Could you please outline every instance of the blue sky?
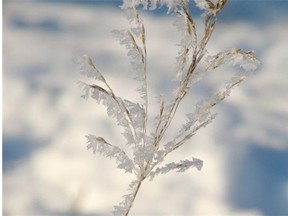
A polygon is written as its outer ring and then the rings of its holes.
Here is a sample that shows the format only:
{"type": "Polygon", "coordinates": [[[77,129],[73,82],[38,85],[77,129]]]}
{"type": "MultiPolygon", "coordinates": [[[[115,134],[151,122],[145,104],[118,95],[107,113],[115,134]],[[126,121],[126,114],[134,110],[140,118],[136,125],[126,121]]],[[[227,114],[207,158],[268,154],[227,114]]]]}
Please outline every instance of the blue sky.
{"type": "MultiPolygon", "coordinates": [[[[115,169],[114,162],[92,154],[86,150],[84,136],[89,133],[102,135],[115,142],[122,139],[116,125],[108,119],[105,109],[90,101],[84,101],[80,99],[81,92],[75,83],[76,72],[71,60],[75,54],[87,53],[94,59],[120,94],[131,99],[137,99],[137,95],[130,90],[136,85],[132,81],[128,88],[123,83],[130,82],[131,70],[123,48],[111,37],[110,31],[124,25],[125,18],[115,2],[90,1],[80,4],[73,1],[50,1],[4,1],[3,10],[3,64],[3,187],[3,210],[11,215],[48,215],[52,213],[56,215],[107,215],[125,193],[130,177],[115,169]]],[[[218,24],[214,37],[209,45],[210,52],[214,53],[232,47],[256,50],[256,55],[262,62],[261,69],[233,92],[229,98],[217,108],[218,117],[211,125],[203,130],[191,141],[193,145],[185,147],[174,160],[184,157],[196,157],[205,161],[202,172],[192,171],[183,175],[171,174],[147,183],[135,207],[134,214],[155,215],[177,214],[183,216],[194,214],[243,215],[288,215],[288,108],[287,39],[288,1],[231,1],[218,18],[218,24]],[[149,203],[149,210],[142,203],[149,203]]],[[[165,90],[169,77],[164,73],[171,70],[177,49],[175,45],[179,36],[172,26],[172,16],[165,17],[154,12],[152,17],[145,13],[151,58],[150,69],[159,73],[151,72],[151,92],[157,94],[157,90],[165,90]],[[167,44],[164,52],[160,47],[167,44]]],[[[221,76],[212,76],[195,87],[195,93],[191,91],[191,101],[199,97],[198,93],[205,95],[221,82],[221,76]]],[[[191,104],[188,99],[180,109],[180,113],[187,113],[191,104]]],[[[175,128],[182,123],[180,116],[175,123],[175,128]]],[[[220,75],[230,76],[224,71],[218,71],[220,75]]],[[[157,106],[151,105],[151,111],[155,111],[157,106]]]]}

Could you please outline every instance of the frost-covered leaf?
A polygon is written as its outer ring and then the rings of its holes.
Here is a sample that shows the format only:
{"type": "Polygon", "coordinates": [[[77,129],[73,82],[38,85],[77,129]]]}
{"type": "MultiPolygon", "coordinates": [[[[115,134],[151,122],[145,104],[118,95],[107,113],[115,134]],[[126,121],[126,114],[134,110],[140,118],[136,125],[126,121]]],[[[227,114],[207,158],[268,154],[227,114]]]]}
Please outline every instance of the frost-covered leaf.
{"type": "Polygon", "coordinates": [[[89,98],[90,94],[91,87],[87,83],[80,81],[78,81],[78,86],[82,89],[84,93],[81,97],[87,100],[89,98]]]}
{"type": "Polygon", "coordinates": [[[185,1],[181,0],[161,0],[163,1],[159,0],[162,2],[162,5],[166,5],[168,9],[167,14],[171,13],[172,12],[176,12],[179,10],[179,6],[181,9],[183,6],[184,3],[185,5],[185,1]]]}
{"type": "Polygon", "coordinates": [[[156,163],[161,163],[163,161],[165,153],[167,152],[163,150],[159,150],[155,152],[154,155],[154,159],[156,163]]]}
{"type": "Polygon", "coordinates": [[[187,121],[182,127],[177,136],[171,141],[167,142],[164,147],[167,154],[178,148],[184,144],[193,136],[194,136],[199,129],[204,128],[214,120],[217,114],[211,113],[211,109],[216,105],[226,98],[226,97],[230,95],[231,89],[235,86],[241,83],[245,78],[245,76],[238,77],[233,77],[226,85],[224,89],[216,93],[208,99],[199,101],[196,105],[193,113],[187,114],[187,121]]]}
{"type": "Polygon", "coordinates": [[[115,158],[118,165],[117,167],[131,173],[134,169],[134,164],[132,160],[127,156],[125,152],[118,147],[110,144],[101,137],[97,137],[93,135],[88,135],[86,136],[87,140],[87,149],[92,149],[94,154],[99,153],[109,158],[115,158]]]}
{"type": "Polygon", "coordinates": [[[116,216],[124,216],[127,211],[132,203],[133,195],[133,193],[129,193],[129,194],[123,196],[123,201],[122,201],[116,206],[114,206],[114,208],[113,215],[116,216]]]}
{"type": "Polygon", "coordinates": [[[150,145],[138,145],[133,148],[134,155],[134,160],[135,164],[139,165],[140,169],[143,170],[145,169],[144,164],[145,161],[152,161],[154,154],[154,147],[150,145]]]}
{"type": "Polygon", "coordinates": [[[136,8],[140,6],[144,9],[154,10],[165,5],[168,9],[167,13],[169,14],[169,13],[177,11],[179,6],[184,5],[182,4],[186,2],[182,0],[124,0],[122,5],[121,8],[126,11],[132,8],[136,8]]]}
{"type": "Polygon", "coordinates": [[[205,60],[207,65],[205,69],[203,70],[198,69],[193,72],[193,79],[190,80],[189,86],[193,85],[193,84],[198,82],[204,78],[208,73],[213,71],[217,68],[225,65],[232,66],[237,66],[241,68],[246,72],[251,72],[256,70],[260,65],[260,61],[254,56],[252,51],[249,51],[245,52],[240,49],[232,49],[221,52],[217,53],[219,54],[207,56],[205,60]]]}
{"type": "Polygon", "coordinates": [[[111,106],[116,105],[108,91],[101,87],[97,85],[89,85],[91,93],[91,97],[96,100],[98,104],[102,103],[107,106],[111,106]]]}
{"type": "Polygon", "coordinates": [[[226,98],[226,97],[230,95],[231,89],[235,86],[241,83],[246,77],[245,76],[242,76],[238,77],[234,77],[228,82],[227,83],[224,89],[216,93],[211,97],[209,99],[203,100],[202,100],[196,104],[195,109],[193,113],[187,114],[187,117],[188,121],[183,125],[182,129],[179,134],[182,134],[187,131],[192,132],[196,130],[192,128],[197,128],[198,130],[198,125],[200,125],[203,127],[207,125],[206,123],[209,123],[215,116],[213,118],[213,114],[211,114],[211,109],[216,105],[226,98]]]}
{"type": "Polygon", "coordinates": [[[227,0],[194,0],[194,1],[199,9],[204,10],[204,14],[201,15],[203,16],[208,16],[212,14],[216,15],[224,6],[227,2],[227,0]]]}
{"type": "Polygon", "coordinates": [[[176,69],[177,73],[176,74],[176,78],[180,78],[180,80],[183,79],[182,76],[183,71],[189,59],[189,54],[191,50],[195,51],[197,47],[197,37],[196,28],[193,19],[190,15],[187,8],[183,8],[177,12],[177,18],[174,24],[178,30],[182,33],[182,38],[179,45],[180,47],[180,52],[179,50],[178,55],[176,58],[176,69]]]}
{"type": "Polygon", "coordinates": [[[131,117],[133,124],[134,128],[137,129],[143,129],[145,118],[145,112],[142,106],[141,107],[138,103],[134,103],[128,100],[124,100],[125,107],[127,108],[131,117]]]}
{"type": "Polygon", "coordinates": [[[130,128],[124,128],[124,131],[121,133],[126,140],[128,142],[125,144],[130,145],[135,144],[135,140],[133,134],[131,132],[130,128]]]}
{"type": "Polygon", "coordinates": [[[84,76],[85,76],[89,78],[93,78],[100,81],[104,81],[104,79],[102,75],[98,69],[96,67],[89,56],[87,55],[81,55],[83,56],[75,57],[74,60],[75,63],[79,69],[79,72],[84,76]]]}
{"type": "MultiPolygon", "coordinates": [[[[141,98],[144,100],[144,104],[146,105],[148,100],[147,93],[146,69],[146,65],[145,36],[144,27],[141,23],[139,29],[141,33],[138,39],[138,40],[142,41],[142,48],[141,46],[137,44],[137,38],[135,38],[135,36],[131,31],[127,30],[115,30],[114,29],[113,34],[120,42],[120,44],[125,46],[128,52],[128,55],[131,59],[131,64],[133,69],[135,73],[135,80],[139,81],[140,85],[137,89],[140,93],[141,98]]],[[[134,28],[134,32],[136,31],[134,28]]]]}
{"type": "Polygon", "coordinates": [[[259,67],[260,63],[258,59],[254,56],[252,51],[249,51],[245,52],[240,49],[231,49],[219,53],[213,56],[211,56],[207,57],[206,61],[208,62],[208,66],[206,70],[207,71],[209,71],[217,68],[225,64],[233,66],[239,66],[246,71],[253,71],[257,69],[259,67]]]}
{"type": "Polygon", "coordinates": [[[208,5],[209,2],[205,0],[194,0],[194,2],[195,2],[197,7],[202,10],[208,10],[209,8],[209,3],[208,5]]]}
{"type": "Polygon", "coordinates": [[[178,172],[184,172],[190,168],[196,167],[199,172],[201,170],[203,165],[203,161],[199,159],[195,158],[193,158],[191,162],[191,160],[181,160],[180,162],[176,163],[172,162],[167,164],[162,167],[160,167],[156,168],[156,170],[151,172],[150,175],[150,180],[151,180],[156,176],[160,174],[165,174],[171,171],[171,170],[175,170],[178,172]]]}
{"type": "Polygon", "coordinates": [[[181,130],[178,134],[173,140],[168,142],[164,145],[165,155],[169,154],[170,153],[189,141],[196,133],[199,129],[204,128],[214,120],[217,115],[218,114],[213,114],[209,113],[205,119],[200,122],[194,120],[190,121],[183,125],[181,130]]]}
{"type": "Polygon", "coordinates": [[[132,181],[129,185],[129,186],[128,190],[131,192],[123,196],[123,200],[116,206],[114,206],[113,216],[124,216],[129,211],[132,206],[133,202],[133,198],[135,198],[137,191],[138,193],[140,179],[139,179],[132,181]]]}
{"type": "MultiPolygon", "coordinates": [[[[123,134],[126,139],[127,139],[128,143],[136,143],[136,134],[134,125],[132,117],[129,112],[124,102],[120,97],[116,97],[113,92],[108,91],[101,87],[97,85],[88,85],[84,83],[83,84],[83,89],[86,90],[84,97],[88,97],[89,91],[90,93],[92,98],[96,100],[98,104],[102,104],[106,107],[108,116],[112,118],[116,119],[118,125],[122,126],[124,130],[123,134]]],[[[133,102],[129,103],[134,119],[135,117],[136,119],[135,109],[131,109],[133,102]]],[[[126,99],[126,104],[128,104],[128,102],[126,99]]],[[[136,123],[139,123],[136,121],[135,119],[136,123]]]]}

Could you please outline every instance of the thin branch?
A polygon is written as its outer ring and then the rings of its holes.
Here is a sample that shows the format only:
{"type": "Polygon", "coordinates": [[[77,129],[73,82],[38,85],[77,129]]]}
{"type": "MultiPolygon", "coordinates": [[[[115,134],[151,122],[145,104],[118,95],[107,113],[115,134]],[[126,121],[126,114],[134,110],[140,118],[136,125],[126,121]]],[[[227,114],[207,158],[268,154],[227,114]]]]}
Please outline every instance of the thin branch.
{"type": "Polygon", "coordinates": [[[132,133],[134,142],[136,146],[137,135],[136,130],[134,127],[132,118],[128,110],[122,100],[118,97],[117,98],[113,91],[110,87],[104,79],[104,81],[105,83],[109,90],[110,91],[107,91],[103,88],[97,85],[90,85],[91,88],[96,90],[102,92],[111,98],[118,106],[121,111],[121,112],[125,118],[128,122],[129,124],[130,132],[132,133]]]}

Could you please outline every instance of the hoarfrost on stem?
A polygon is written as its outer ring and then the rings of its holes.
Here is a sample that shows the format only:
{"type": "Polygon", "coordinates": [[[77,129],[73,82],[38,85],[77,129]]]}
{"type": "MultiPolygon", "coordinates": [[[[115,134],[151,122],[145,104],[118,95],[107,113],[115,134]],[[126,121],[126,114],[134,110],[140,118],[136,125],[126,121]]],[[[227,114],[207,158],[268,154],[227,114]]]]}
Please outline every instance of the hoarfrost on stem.
{"type": "Polygon", "coordinates": [[[87,149],[92,149],[94,154],[98,152],[99,153],[109,158],[115,158],[117,163],[118,163],[118,168],[123,169],[127,172],[131,173],[134,169],[134,164],[132,160],[127,156],[125,152],[118,147],[110,144],[105,140],[101,137],[97,137],[93,135],[88,135],[86,136],[88,145],[87,144],[87,149]]]}
{"type": "Polygon", "coordinates": [[[182,160],[161,165],[172,152],[188,142],[200,129],[205,127],[215,119],[216,114],[212,112],[213,107],[230,95],[231,90],[246,78],[247,72],[255,70],[260,64],[251,51],[245,51],[235,48],[220,52],[208,57],[206,47],[216,26],[216,16],[223,8],[228,0],[194,0],[198,8],[202,10],[204,32],[200,34],[192,16],[188,0],[124,0],[121,8],[125,13],[129,22],[130,28],[121,30],[114,30],[112,33],[127,50],[127,54],[131,61],[132,68],[135,73],[134,78],[139,82],[138,91],[142,102],[138,103],[119,97],[110,86],[101,72],[93,62],[91,58],[85,55],[75,59],[81,74],[91,80],[92,84],[81,81],[77,82],[84,92],[82,97],[86,99],[90,97],[106,107],[108,116],[114,119],[122,129],[122,134],[126,140],[126,145],[131,149],[132,153],[129,157],[124,150],[115,145],[111,144],[101,137],[87,134],[87,148],[92,149],[93,153],[99,153],[106,157],[116,159],[117,167],[135,175],[135,179],[129,186],[129,193],[123,197],[123,201],[114,208],[114,215],[128,215],[132,207],[143,181],[148,177],[152,180],[155,176],[175,170],[179,172],[184,172],[193,167],[200,171],[203,165],[203,161],[194,157],[190,160],[182,160]],[[150,116],[148,112],[149,104],[147,77],[150,73],[147,72],[147,62],[146,31],[144,22],[138,12],[139,8],[153,10],[166,5],[168,14],[173,14],[177,17],[174,24],[181,35],[178,45],[179,51],[176,57],[176,66],[175,75],[178,85],[173,94],[167,99],[163,96],[159,96],[159,111],[155,121],[155,130],[148,130],[147,122],[150,116]],[[186,120],[176,135],[169,140],[163,139],[184,97],[188,94],[192,85],[205,77],[210,72],[224,65],[237,66],[244,70],[236,75],[226,82],[223,89],[217,91],[208,98],[200,100],[196,103],[194,111],[186,114],[186,120]],[[198,66],[203,61],[204,69],[198,66]]]}

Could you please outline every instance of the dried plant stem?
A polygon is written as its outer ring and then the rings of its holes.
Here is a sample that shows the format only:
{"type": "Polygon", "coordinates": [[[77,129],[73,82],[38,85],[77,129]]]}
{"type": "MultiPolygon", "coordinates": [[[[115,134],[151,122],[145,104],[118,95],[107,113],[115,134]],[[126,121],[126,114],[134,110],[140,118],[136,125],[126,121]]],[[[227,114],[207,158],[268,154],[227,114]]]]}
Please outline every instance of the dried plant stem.
{"type": "MultiPolygon", "coordinates": [[[[198,64],[201,60],[205,52],[205,49],[208,42],[215,28],[215,17],[211,15],[206,18],[204,35],[203,36],[201,41],[199,51],[195,45],[195,50],[194,50],[191,63],[184,78],[181,82],[181,85],[176,96],[172,106],[168,114],[168,118],[161,129],[160,129],[159,133],[156,133],[157,136],[155,137],[154,146],[159,146],[159,143],[173,119],[180,103],[181,101],[184,97],[189,89],[189,85],[192,75],[196,68],[198,64]]],[[[184,11],[192,26],[196,45],[197,43],[197,36],[195,28],[195,25],[191,16],[190,17],[189,9],[188,11],[186,7],[184,7],[184,11]]],[[[162,119],[160,117],[160,121],[157,127],[158,130],[162,119]]],[[[191,31],[190,29],[190,33],[191,35],[191,31]]]]}
{"type": "Polygon", "coordinates": [[[137,90],[143,100],[141,104],[118,97],[89,57],[85,56],[80,60],[81,67],[81,73],[89,78],[93,78],[102,84],[87,84],[80,81],[80,85],[86,94],[81,97],[88,98],[91,90],[91,97],[106,106],[108,115],[116,120],[119,126],[124,129],[123,135],[133,151],[133,159],[121,148],[107,142],[104,138],[92,135],[87,136],[87,148],[99,153],[109,158],[115,158],[119,168],[133,174],[137,177],[129,186],[129,194],[125,195],[123,201],[115,207],[114,216],[128,216],[141,187],[143,181],[148,177],[152,180],[155,176],[175,170],[183,172],[190,168],[195,167],[200,171],[204,163],[200,159],[194,158],[166,164],[160,166],[168,154],[179,148],[194,136],[196,132],[210,123],[217,115],[210,112],[213,107],[229,96],[231,89],[245,79],[245,75],[241,74],[234,77],[225,84],[225,88],[213,95],[208,99],[202,100],[197,103],[194,112],[186,114],[187,119],[175,137],[164,145],[162,140],[171,124],[182,100],[187,94],[191,85],[201,79],[207,73],[225,64],[242,67],[245,71],[254,71],[260,63],[250,51],[244,52],[239,49],[232,49],[221,52],[207,59],[208,63],[204,70],[198,70],[201,61],[207,53],[206,47],[216,26],[216,16],[228,0],[195,0],[196,6],[203,10],[204,22],[204,33],[199,37],[189,6],[188,0],[172,1],[155,0],[151,1],[143,0],[124,0],[122,8],[127,14],[129,22],[136,26],[127,30],[113,31],[116,37],[128,50],[128,55],[132,58],[131,63],[136,73],[135,79],[141,83],[137,90]],[[146,37],[144,24],[138,13],[137,9],[141,4],[144,9],[156,9],[160,3],[168,6],[168,12],[173,11],[179,18],[175,24],[178,30],[180,30],[183,36],[179,44],[181,48],[176,58],[177,62],[176,77],[180,78],[178,86],[173,97],[167,104],[161,96],[159,111],[155,129],[149,134],[147,129],[148,121],[148,94],[146,37]]]}
{"type": "Polygon", "coordinates": [[[129,213],[132,207],[138,193],[142,183],[145,178],[145,177],[140,179],[139,180],[137,184],[134,192],[132,196],[131,202],[130,202],[128,207],[125,213],[124,212],[124,216],[127,216],[129,213]]]}
{"type": "Polygon", "coordinates": [[[91,88],[96,89],[108,95],[115,101],[119,108],[122,112],[121,112],[125,118],[129,123],[129,127],[131,132],[133,135],[134,143],[136,144],[137,135],[135,131],[135,129],[133,125],[133,121],[128,110],[121,100],[118,99],[111,88],[107,83],[105,80],[103,81],[109,90],[110,91],[107,91],[103,88],[97,85],[90,85],[91,88]]]}

